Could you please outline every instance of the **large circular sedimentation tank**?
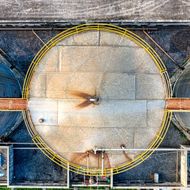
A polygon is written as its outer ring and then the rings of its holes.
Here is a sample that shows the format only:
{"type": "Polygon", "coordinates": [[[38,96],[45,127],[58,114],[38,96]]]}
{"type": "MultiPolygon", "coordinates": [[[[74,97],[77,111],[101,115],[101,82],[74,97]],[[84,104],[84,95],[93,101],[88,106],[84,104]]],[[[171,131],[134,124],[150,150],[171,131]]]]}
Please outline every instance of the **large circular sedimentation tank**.
{"type": "MultiPolygon", "coordinates": [[[[20,85],[19,84],[16,78],[10,68],[5,64],[3,58],[2,60],[0,56],[0,98],[2,98],[7,97],[5,98],[14,97],[20,97],[21,95],[20,85]]],[[[2,136],[14,125],[18,118],[19,114],[19,112],[5,112],[1,111],[0,114],[0,122],[2,127],[0,127],[0,136],[2,136]]]]}
{"type": "MultiPolygon", "coordinates": [[[[174,89],[174,93],[175,97],[190,98],[190,68],[189,61],[185,67],[185,69],[178,78],[179,79],[175,82],[174,89]]],[[[190,129],[190,113],[188,112],[177,112],[173,114],[175,114],[175,118],[176,118],[180,125],[181,126],[190,129]]]]}
{"type": "Polygon", "coordinates": [[[111,25],[101,24],[92,24],[90,25],[81,25],[67,30],[61,33],[45,45],[35,57],[30,67],[26,77],[24,86],[23,97],[28,99],[28,110],[23,112],[28,129],[34,140],[41,149],[48,157],[61,166],[67,167],[69,163],[70,170],[79,173],[89,175],[110,175],[111,172],[118,173],[134,167],[150,156],[154,149],[157,148],[163,139],[168,127],[171,113],[165,111],[165,99],[171,95],[168,77],[165,67],[161,60],[154,50],[143,40],[135,34],[125,29],[111,25]]]}

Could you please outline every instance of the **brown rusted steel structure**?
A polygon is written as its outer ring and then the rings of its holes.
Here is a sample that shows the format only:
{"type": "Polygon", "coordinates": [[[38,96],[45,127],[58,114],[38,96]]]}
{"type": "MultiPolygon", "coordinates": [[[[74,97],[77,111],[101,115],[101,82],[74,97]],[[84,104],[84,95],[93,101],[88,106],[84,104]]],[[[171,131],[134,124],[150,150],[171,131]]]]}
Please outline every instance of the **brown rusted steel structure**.
{"type": "Polygon", "coordinates": [[[171,99],[167,99],[166,102],[166,109],[169,110],[176,112],[186,112],[190,111],[190,98],[173,98],[171,99]]]}
{"type": "Polygon", "coordinates": [[[27,99],[17,98],[0,98],[0,110],[5,111],[15,111],[26,110],[27,108],[28,102],[27,104],[27,99]]]}
{"type": "MultiPolygon", "coordinates": [[[[13,111],[26,110],[28,105],[28,103],[27,99],[21,98],[0,98],[0,110],[7,111],[13,111]]],[[[190,98],[171,98],[166,100],[166,104],[165,108],[168,110],[177,112],[179,111],[183,112],[188,111],[190,111],[190,98]]]]}

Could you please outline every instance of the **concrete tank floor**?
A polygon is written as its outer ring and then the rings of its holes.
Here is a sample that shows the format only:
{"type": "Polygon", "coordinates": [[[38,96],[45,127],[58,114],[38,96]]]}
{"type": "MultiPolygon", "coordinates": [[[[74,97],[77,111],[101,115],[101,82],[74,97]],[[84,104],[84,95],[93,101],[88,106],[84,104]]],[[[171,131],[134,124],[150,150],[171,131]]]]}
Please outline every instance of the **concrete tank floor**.
{"type": "MultiPolygon", "coordinates": [[[[88,161],[88,167],[96,168],[100,168],[99,157],[93,153],[87,154],[87,152],[97,148],[120,148],[122,144],[129,149],[148,148],[150,144],[155,137],[161,126],[164,112],[166,93],[166,87],[165,82],[154,62],[145,50],[137,45],[132,41],[112,33],[92,31],[70,37],[53,47],[43,58],[35,69],[30,86],[29,111],[36,130],[46,143],[56,152],[63,157],[74,163],[85,166],[88,161]],[[75,95],[75,93],[86,93],[92,96],[96,95],[100,97],[100,105],[91,104],[83,108],[76,107],[85,100],[75,95]],[[44,122],[40,123],[40,118],[44,118],[44,122]]],[[[112,152],[107,154],[105,161],[105,167],[109,168],[133,160],[140,152],[128,151],[127,156],[121,151],[116,153],[112,152]]]]}

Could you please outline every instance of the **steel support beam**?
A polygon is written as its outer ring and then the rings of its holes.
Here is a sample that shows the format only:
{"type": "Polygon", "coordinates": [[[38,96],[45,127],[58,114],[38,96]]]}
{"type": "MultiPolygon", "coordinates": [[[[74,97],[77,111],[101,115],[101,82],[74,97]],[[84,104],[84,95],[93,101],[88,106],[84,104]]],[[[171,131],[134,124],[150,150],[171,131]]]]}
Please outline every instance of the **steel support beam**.
{"type": "Polygon", "coordinates": [[[166,109],[170,111],[177,112],[189,112],[190,110],[190,98],[173,98],[171,99],[167,99],[166,102],[166,109]]]}
{"type": "Polygon", "coordinates": [[[18,111],[25,110],[27,109],[27,105],[28,105],[27,99],[17,98],[0,98],[0,110],[3,111],[18,111]]]}

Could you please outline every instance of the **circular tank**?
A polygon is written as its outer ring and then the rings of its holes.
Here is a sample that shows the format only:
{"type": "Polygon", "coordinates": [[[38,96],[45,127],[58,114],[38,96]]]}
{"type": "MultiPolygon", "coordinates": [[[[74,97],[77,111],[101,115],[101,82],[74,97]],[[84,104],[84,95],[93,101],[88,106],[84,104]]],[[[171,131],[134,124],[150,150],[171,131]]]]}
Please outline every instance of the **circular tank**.
{"type": "Polygon", "coordinates": [[[157,148],[163,139],[170,121],[170,113],[164,110],[165,106],[165,99],[170,97],[170,89],[168,83],[167,72],[161,60],[156,53],[148,44],[135,34],[122,28],[110,25],[103,25],[83,25],[72,28],[61,33],[44,46],[34,59],[29,69],[24,86],[23,97],[28,99],[28,110],[24,113],[25,121],[34,141],[48,157],[58,164],[64,167],[70,166],[70,170],[79,173],[89,175],[110,175],[110,173],[118,173],[134,167],[150,156],[155,148],[157,148]]]}
{"type": "MultiPolygon", "coordinates": [[[[188,63],[183,72],[179,77],[174,86],[174,93],[175,97],[188,98],[190,98],[190,68],[189,63],[188,63]]],[[[190,113],[188,112],[176,112],[175,115],[175,117],[181,126],[186,128],[190,129],[190,113]]]]}
{"type": "MultiPolygon", "coordinates": [[[[12,72],[8,66],[4,64],[4,60],[0,58],[0,94],[0,98],[8,98],[13,97],[17,98],[21,96],[21,92],[19,84],[17,80],[12,72]]],[[[2,127],[0,127],[0,136],[1,136],[7,132],[13,126],[17,119],[19,115],[19,112],[0,112],[0,122],[2,127]]],[[[3,140],[5,140],[4,138],[3,140]]]]}

